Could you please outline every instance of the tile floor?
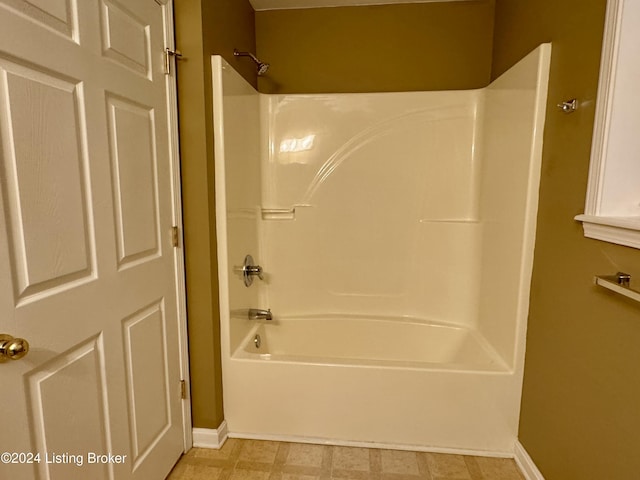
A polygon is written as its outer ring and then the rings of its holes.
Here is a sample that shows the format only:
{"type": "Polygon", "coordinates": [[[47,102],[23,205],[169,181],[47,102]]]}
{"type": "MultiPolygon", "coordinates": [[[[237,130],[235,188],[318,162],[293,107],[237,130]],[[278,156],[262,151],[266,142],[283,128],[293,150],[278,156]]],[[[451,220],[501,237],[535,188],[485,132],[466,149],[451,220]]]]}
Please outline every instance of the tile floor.
{"type": "Polygon", "coordinates": [[[524,480],[513,459],[505,459],[403,451],[262,441],[229,439],[220,450],[194,448],[181,458],[167,480],[326,480],[332,479],[355,480],[524,480]]]}

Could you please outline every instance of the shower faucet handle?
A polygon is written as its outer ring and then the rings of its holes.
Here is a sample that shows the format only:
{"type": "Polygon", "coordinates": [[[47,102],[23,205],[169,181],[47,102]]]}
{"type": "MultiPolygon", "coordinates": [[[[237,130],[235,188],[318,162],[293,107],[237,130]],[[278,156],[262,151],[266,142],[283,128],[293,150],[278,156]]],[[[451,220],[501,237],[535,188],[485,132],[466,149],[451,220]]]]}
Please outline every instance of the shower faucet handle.
{"type": "Polygon", "coordinates": [[[263,270],[260,265],[255,265],[252,255],[246,255],[242,269],[244,284],[248,287],[252,285],[254,276],[258,276],[259,280],[264,280],[263,270]]]}
{"type": "Polygon", "coordinates": [[[254,265],[256,266],[248,266],[244,267],[244,271],[249,275],[257,276],[262,280],[264,280],[262,267],[258,265],[254,265]]]}

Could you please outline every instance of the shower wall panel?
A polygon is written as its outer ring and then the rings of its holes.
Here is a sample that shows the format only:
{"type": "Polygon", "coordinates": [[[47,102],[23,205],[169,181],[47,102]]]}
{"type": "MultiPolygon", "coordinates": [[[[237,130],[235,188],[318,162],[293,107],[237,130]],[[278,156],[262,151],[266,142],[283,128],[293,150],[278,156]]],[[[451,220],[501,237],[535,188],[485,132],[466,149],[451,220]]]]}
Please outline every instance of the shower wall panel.
{"type": "Polygon", "coordinates": [[[377,443],[391,447],[510,455],[517,437],[542,138],[550,46],[544,44],[486,90],[458,92],[261,97],[223,62],[214,65],[216,109],[216,189],[225,415],[231,436],[348,444],[377,443]],[[264,266],[266,277],[247,289],[234,269],[249,252],[264,266]],[[274,321],[246,321],[247,307],[273,308],[274,321]]]}
{"type": "Polygon", "coordinates": [[[549,70],[548,66],[551,46],[547,44],[541,46],[510,69],[486,88],[485,112],[483,118],[483,165],[481,177],[480,213],[482,220],[482,252],[479,315],[479,330],[509,365],[513,366],[517,348],[523,358],[525,327],[529,302],[529,292],[535,235],[542,143],[542,132],[544,123],[549,70]]]}
{"type": "MultiPolygon", "coordinates": [[[[261,166],[259,149],[260,133],[259,95],[238,73],[219,57],[212,58],[214,76],[213,80],[215,116],[214,122],[222,134],[216,137],[215,150],[216,158],[224,158],[224,172],[216,177],[216,203],[226,211],[226,219],[217,217],[218,233],[225,232],[227,251],[219,257],[219,270],[226,273],[219,278],[221,288],[228,288],[228,294],[220,297],[221,309],[229,310],[234,324],[229,333],[230,352],[236,348],[252,327],[252,323],[247,318],[248,308],[263,308],[264,286],[258,279],[251,287],[245,287],[240,270],[246,254],[251,254],[257,264],[262,261],[260,242],[261,166]]],[[[221,328],[228,328],[223,324],[221,328]]]]}
{"type": "Polygon", "coordinates": [[[263,207],[272,213],[263,220],[265,251],[270,276],[269,303],[276,315],[341,313],[413,316],[428,320],[468,324],[474,321],[477,304],[479,252],[478,246],[478,158],[474,150],[474,137],[481,96],[479,91],[455,92],[417,92],[403,93],[263,96],[263,139],[267,147],[263,161],[263,207]]]}

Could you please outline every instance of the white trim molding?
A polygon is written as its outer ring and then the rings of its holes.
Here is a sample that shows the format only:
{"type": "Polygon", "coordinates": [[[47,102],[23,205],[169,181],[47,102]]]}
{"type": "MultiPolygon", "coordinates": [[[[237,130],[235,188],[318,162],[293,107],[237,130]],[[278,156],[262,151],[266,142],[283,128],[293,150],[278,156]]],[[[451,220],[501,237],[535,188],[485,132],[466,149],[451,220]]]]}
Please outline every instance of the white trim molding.
{"type": "Polygon", "coordinates": [[[228,433],[226,421],[223,421],[217,429],[193,428],[193,446],[199,448],[221,449],[228,437],[228,433]]]}
{"type": "Polygon", "coordinates": [[[640,147],[640,136],[636,133],[640,127],[640,97],[634,82],[640,63],[636,54],[636,47],[640,37],[640,32],[636,27],[640,18],[640,3],[628,0],[608,0],[602,51],[602,55],[587,192],[584,215],[578,215],[574,219],[583,222],[584,236],[591,238],[640,249],[640,206],[637,201],[639,188],[634,180],[640,175],[640,165],[637,161],[636,153],[640,147]]]}
{"type": "Polygon", "coordinates": [[[514,451],[514,458],[526,480],[544,480],[543,476],[523,446],[519,441],[516,441],[514,451]]]}
{"type": "MultiPolygon", "coordinates": [[[[168,133],[171,169],[172,221],[172,225],[178,227],[179,245],[171,250],[174,257],[176,299],[179,334],[178,334],[181,380],[186,381],[187,394],[181,403],[183,439],[183,448],[186,453],[192,446],[192,424],[191,403],[190,399],[188,337],[187,327],[185,270],[184,247],[182,236],[183,229],[180,155],[178,121],[178,109],[176,76],[174,71],[174,75],[165,75],[168,124],[168,133]]],[[[163,25],[164,47],[175,51],[175,43],[174,0],[156,0],[163,13],[164,20],[163,25]]]]}
{"type": "Polygon", "coordinates": [[[640,248],[640,218],[636,217],[627,218],[623,217],[609,217],[594,215],[578,215],[574,218],[583,223],[584,235],[586,237],[636,248],[640,248]]]}

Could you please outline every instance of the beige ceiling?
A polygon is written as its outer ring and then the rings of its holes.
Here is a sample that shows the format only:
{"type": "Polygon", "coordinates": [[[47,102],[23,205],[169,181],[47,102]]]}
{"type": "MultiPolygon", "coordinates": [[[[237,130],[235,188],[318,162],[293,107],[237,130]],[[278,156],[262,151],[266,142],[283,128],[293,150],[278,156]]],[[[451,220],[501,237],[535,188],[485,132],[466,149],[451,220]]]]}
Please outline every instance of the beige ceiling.
{"type": "Polygon", "coordinates": [[[253,7],[256,11],[263,10],[290,9],[310,8],[331,7],[346,6],[369,5],[391,4],[398,3],[421,3],[449,1],[462,1],[460,0],[249,0],[253,7]]]}

